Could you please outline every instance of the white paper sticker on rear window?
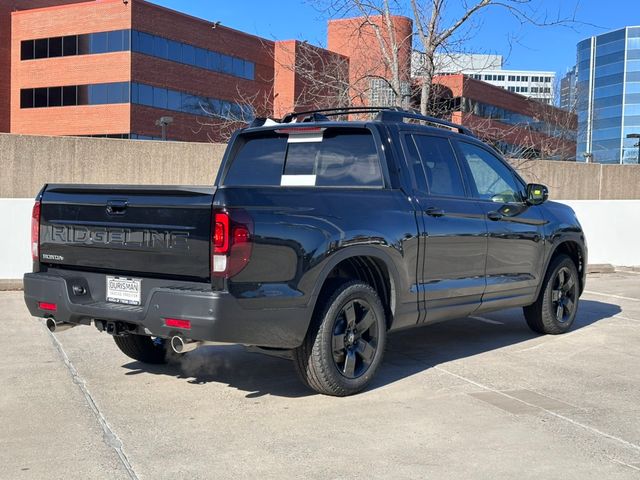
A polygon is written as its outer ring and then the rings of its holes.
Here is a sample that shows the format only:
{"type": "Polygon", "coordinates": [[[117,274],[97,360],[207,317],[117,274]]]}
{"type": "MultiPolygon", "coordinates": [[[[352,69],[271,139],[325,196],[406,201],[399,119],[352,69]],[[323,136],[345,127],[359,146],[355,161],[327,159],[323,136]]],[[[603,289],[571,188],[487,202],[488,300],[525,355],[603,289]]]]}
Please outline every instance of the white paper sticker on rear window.
{"type": "Polygon", "coordinates": [[[314,132],[312,133],[303,133],[289,134],[288,139],[288,143],[306,143],[323,142],[323,132],[314,132]]]}
{"type": "Polygon", "coordinates": [[[281,180],[281,186],[316,186],[316,175],[282,175],[281,180]]]}

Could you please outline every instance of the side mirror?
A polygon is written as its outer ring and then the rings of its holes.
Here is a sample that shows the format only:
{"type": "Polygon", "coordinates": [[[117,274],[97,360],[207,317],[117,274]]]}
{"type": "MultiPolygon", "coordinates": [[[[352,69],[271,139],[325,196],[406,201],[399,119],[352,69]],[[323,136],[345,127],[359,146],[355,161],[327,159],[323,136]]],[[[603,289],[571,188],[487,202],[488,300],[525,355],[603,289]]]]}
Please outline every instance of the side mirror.
{"type": "Polygon", "coordinates": [[[547,201],[549,194],[548,189],[545,185],[539,184],[528,184],[526,192],[527,192],[527,203],[531,205],[539,205],[547,201]]]}

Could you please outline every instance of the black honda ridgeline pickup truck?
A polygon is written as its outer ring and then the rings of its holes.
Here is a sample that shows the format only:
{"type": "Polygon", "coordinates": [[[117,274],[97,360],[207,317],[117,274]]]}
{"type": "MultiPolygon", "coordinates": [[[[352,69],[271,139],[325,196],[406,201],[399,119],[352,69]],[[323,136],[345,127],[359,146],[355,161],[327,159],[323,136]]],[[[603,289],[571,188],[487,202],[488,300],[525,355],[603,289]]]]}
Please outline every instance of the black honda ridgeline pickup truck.
{"type": "Polygon", "coordinates": [[[101,331],[112,335],[116,344],[129,358],[155,364],[209,341],[244,344],[272,354],[291,356],[298,374],[309,387],[324,394],[344,396],[363,390],[381,364],[388,332],[510,307],[523,307],[527,325],[537,333],[560,334],[572,327],[585,283],[587,252],[584,234],[574,212],[565,205],[547,201],[546,186],[525,183],[499,155],[461,126],[398,109],[359,109],[348,114],[372,112],[372,121],[330,121],[343,111],[293,113],[278,122],[262,119],[237,132],[229,143],[214,187],[70,185],[45,185],[35,201],[32,223],[33,272],[24,275],[24,297],[31,315],[45,318],[51,332],[92,323],[101,331]]]}

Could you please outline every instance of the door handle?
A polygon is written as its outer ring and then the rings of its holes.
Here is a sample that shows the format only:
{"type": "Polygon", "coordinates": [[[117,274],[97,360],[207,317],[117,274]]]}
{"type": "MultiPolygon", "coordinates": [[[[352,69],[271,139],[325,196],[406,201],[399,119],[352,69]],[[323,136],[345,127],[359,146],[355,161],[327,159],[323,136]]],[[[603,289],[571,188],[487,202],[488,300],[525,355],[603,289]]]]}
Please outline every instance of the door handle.
{"type": "Polygon", "coordinates": [[[435,207],[429,207],[423,212],[430,216],[435,217],[441,217],[445,215],[445,211],[442,209],[435,207]]]}
{"type": "Polygon", "coordinates": [[[487,213],[487,218],[493,221],[498,221],[503,219],[503,215],[500,213],[496,211],[492,211],[487,213]]]}

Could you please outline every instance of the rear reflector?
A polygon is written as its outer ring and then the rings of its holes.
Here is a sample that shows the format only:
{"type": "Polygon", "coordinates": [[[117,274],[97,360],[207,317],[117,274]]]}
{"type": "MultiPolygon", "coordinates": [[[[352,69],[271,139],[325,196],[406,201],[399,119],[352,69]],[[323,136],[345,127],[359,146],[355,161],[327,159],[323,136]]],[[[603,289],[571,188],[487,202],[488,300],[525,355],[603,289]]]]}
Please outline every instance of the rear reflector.
{"type": "Polygon", "coordinates": [[[191,324],[190,320],[186,320],[170,318],[166,318],[165,320],[165,324],[167,327],[171,327],[183,329],[187,329],[187,330],[191,329],[191,324]]]}
{"type": "Polygon", "coordinates": [[[39,302],[38,305],[39,309],[47,311],[53,311],[53,312],[57,311],[57,304],[44,302],[39,302]]]}

